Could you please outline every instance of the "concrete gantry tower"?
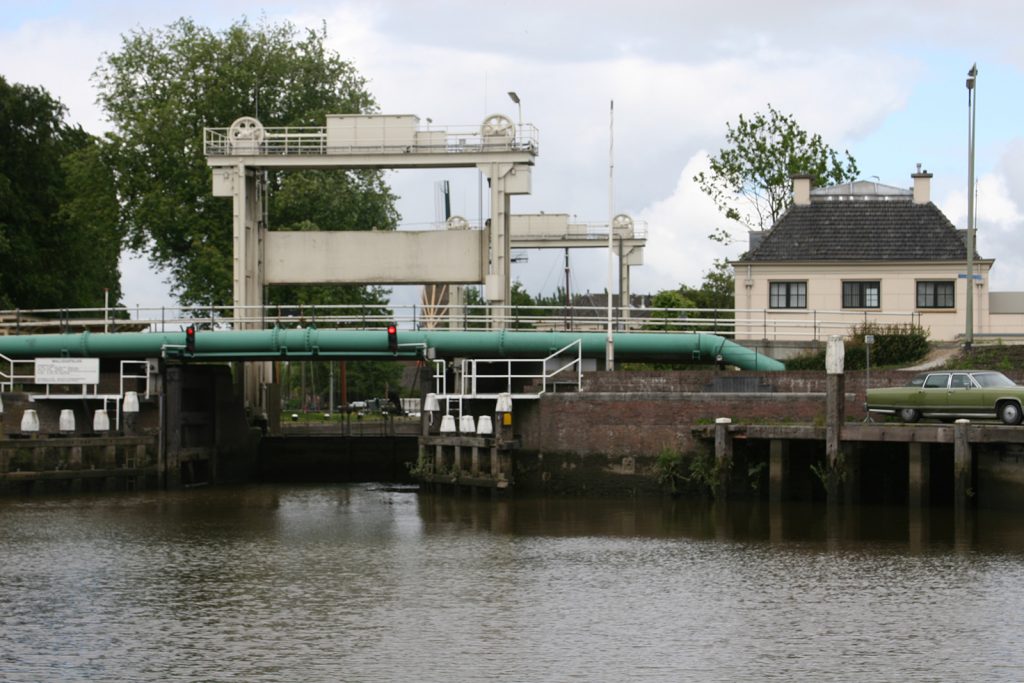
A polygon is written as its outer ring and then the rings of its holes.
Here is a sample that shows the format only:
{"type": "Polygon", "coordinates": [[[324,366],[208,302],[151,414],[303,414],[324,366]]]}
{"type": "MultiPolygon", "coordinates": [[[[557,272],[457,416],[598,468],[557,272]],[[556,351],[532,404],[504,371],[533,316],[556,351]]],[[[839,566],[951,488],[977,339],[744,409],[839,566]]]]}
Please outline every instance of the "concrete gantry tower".
{"type": "MultiPolygon", "coordinates": [[[[492,308],[492,327],[504,328],[511,294],[510,255],[510,195],[530,193],[532,167],[539,150],[537,129],[529,124],[515,124],[504,114],[489,115],[479,127],[421,128],[415,115],[328,115],[325,127],[266,127],[253,117],[241,117],[228,128],[209,128],[204,131],[204,152],[213,171],[213,194],[233,199],[233,309],[236,329],[259,329],[265,284],[484,284],[486,300],[492,308]],[[264,222],[266,204],[265,171],[273,169],[415,169],[475,167],[487,176],[490,188],[490,222],[484,230],[395,232],[344,231],[272,232],[264,222]]],[[[259,389],[269,373],[266,364],[250,363],[246,370],[246,405],[252,408],[259,404],[259,389]]]]}

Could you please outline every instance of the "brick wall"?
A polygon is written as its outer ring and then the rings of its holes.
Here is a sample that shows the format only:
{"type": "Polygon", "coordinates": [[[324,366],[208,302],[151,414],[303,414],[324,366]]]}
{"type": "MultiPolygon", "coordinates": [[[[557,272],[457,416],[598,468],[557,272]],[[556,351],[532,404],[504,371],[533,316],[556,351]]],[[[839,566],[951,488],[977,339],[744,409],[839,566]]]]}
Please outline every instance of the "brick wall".
{"type": "MultiPolygon", "coordinates": [[[[738,423],[771,423],[824,424],[826,376],[823,372],[738,373],[710,371],[585,373],[583,381],[584,392],[545,395],[535,404],[520,402],[516,409],[516,432],[522,439],[523,448],[536,451],[635,457],[654,456],[667,447],[686,452],[696,446],[691,434],[692,426],[709,424],[719,417],[727,417],[738,423]],[[717,392],[709,390],[716,385],[734,385],[737,378],[749,378],[752,384],[765,387],[765,391],[754,393],[717,392]]],[[[865,372],[857,371],[845,374],[846,420],[863,420],[865,372]]],[[[886,370],[871,373],[871,387],[905,384],[914,372],[886,370]]]]}

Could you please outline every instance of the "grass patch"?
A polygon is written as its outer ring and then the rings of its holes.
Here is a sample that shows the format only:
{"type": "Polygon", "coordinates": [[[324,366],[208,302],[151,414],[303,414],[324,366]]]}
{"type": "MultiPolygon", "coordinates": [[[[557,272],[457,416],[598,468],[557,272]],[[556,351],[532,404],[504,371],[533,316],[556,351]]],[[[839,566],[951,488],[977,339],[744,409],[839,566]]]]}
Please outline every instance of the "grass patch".
{"type": "Polygon", "coordinates": [[[978,369],[995,370],[1009,373],[1017,371],[1024,366],[1024,346],[1015,345],[992,344],[994,345],[975,346],[968,350],[963,350],[949,359],[944,367],[948,369],[978,369]]]}

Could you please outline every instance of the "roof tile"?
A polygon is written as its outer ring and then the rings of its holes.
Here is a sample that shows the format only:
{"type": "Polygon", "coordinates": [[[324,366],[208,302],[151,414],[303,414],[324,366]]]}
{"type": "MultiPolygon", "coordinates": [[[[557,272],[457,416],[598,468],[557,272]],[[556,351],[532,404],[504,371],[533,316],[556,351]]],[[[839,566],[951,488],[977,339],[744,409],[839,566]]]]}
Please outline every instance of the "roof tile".
{"type": "Polygon", "coordinates": [[[966,260],[966,248],[963,235],[933,203],[918,204],[908,201],[834,200],[830,201],[812,201],[810,205],[791,206],[764,236],[759,245],[741,257],[739,261],[807,261],[880,260],[884,261],[927,260],[966,260]]]}

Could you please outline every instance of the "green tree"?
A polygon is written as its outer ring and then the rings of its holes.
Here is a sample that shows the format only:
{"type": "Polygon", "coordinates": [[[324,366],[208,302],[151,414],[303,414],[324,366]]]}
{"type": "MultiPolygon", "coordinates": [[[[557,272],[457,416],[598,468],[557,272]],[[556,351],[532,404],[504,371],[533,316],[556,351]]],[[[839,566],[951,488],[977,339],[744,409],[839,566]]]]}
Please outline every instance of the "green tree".
{"type": "Polygon", "coordinates": [[[714,309],[733,309],[735,300],[734,289],[734,276],[732,267],[725,259],[714,259],[712,268],[706,272],[700,287],[694,288],[683,284],[679,290],[683,296],[692,301],[695,308],[714,309]]]}
{"type": "MultiPolygon", "coordinates": [[[[169,271],[173,291],[184,304],[222,305],[232,300],[232,208],[229,200],[212,197],[211,176],[202,149],[204,127],[225,127],[242,115],[256,116],[265,126],[323,126],[327,113],[367,113],[376,106],[356,68],[325,46],[326,30],[299,32],[291,23],[251,25],[244,19],[217,33],[183,18],[160,30],[138,29],[124,36],[119,51],[105,55],[93,77],[100,101],[115,129],[107,139],[121,204],[119,220],[133,249],[147,251],[154,262],[169,271]]],[[[379,171],[269,173],[271,229],[393,229],[398,220],[393,197],[379,171]]],[[[320,293],[333,298],[361,297],[357,288],[328,288],[320,293]]]]}
{"type": "MultiPolygon", "coordinates": [[[[333,398],[337,408],[341,400],[341,373],[339,360],[326,361],[303,361],[283,363],[281,382],[288,409],[328,410],[332,384],[334,385],[333,398]]],[[[351,401],[385,397],[389,391],[409,391],[413,387],[401,386],[404,363],[393,361],[372,361],[360,360],[345,362],[347,398],[351,401]]]]}
{"type": "Polygon", "coordinates": [[[94,307],[103,305],[105,287],[115,303],[120,297],[118,262],[121,241],[111,214],[116,205],[111,174],[101,159],[96,140],[79,126],[66,123],[66,108],[42,88],[10,83],[0,76],[0,260],[0,308],[94,307]]]}
{"type": "MultiPolygon", "coordinates": [[[[663,290],[654,295],[651,301],[651,308],[656,309],[679,309],[692,308],[694,303],[677,290],[663,290]]],[[[683,312],[671,310],[652,310],[650,314],[651,318],[665,321],[657,323],[646,325],[644,329],[677,331],[684,329],[679,322],[687,317],[683,312]]]]}
{"type": "MultiPolygon", "coordinates": [[[[769,104],[767,114],[759,112],[748,118],[741,114],[736,124],[727,123],[726,146],[710,159],[710,173],[700,172],[694,178],[702,191],[710,197],[726,218],[750,230],[763,230],[772,226],[790,203],[791,177],[796,174],[809,174],[815,187],[855,180],[859,171],[855,159],[846,151],[841,155],[824,143],[820,135],[806,133],[791,115],[783,114],[769,104]]],[[[715,241],[730,242],[733,238],[730,228],[719,227],[709,237],[715,241]]]]}

